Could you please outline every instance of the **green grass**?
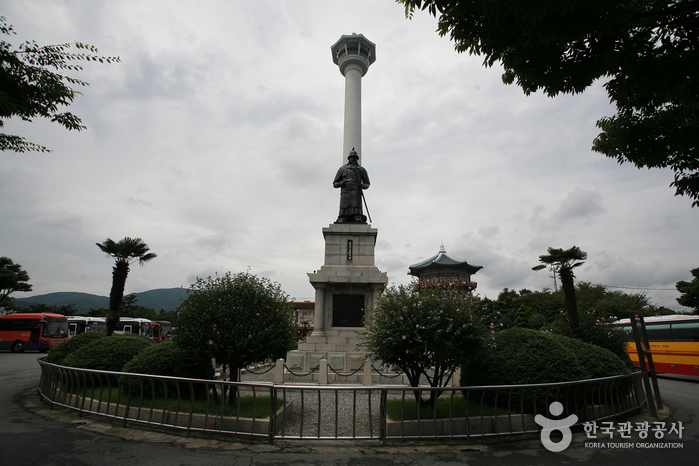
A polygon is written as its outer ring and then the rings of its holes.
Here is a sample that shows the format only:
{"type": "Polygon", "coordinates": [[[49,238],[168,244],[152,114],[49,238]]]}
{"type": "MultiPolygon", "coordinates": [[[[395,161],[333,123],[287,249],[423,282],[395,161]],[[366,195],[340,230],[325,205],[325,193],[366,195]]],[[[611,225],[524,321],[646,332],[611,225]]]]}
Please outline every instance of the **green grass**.
{"type": "MultiPolygon", "coordinates": [[[[458,394],[453,397],[447,395],[443,395],[437,399],[437,408],[436,419],[465,418],[468,411],[468,417],[479,416],[491,416],[496,415],[496,410],[492,406],[484,405],[482,413],[480,399],[470,398],[466,407],[466,399],[458,394]]],[[[418,420],[418,415],[417,402],[415,398],[406,394],[405,399],[388,399],[386,404],[388,418],[393,421],[408,420],[418,420]]],[[[425,403],[421,402],[420,419],[434,419],[434,409],[430,406],[425,406],[425,403]]],[[[508,413],[504,408],[498,406],[497,415],[504,415],[508,413]]]]}
{"type": "MultiPolygon", "coordinates": [[[[223,415],[229,417],[253,418],[262,419],[269,417],[271,410],[270,397],[259,394],[255,397],[251,396],[238,396],[235,404],[225,403],[223,407],[223,415]]],[[[171,397],[166,400],[162,397],[153,397],[144,394],[143,401],[140,400],[140,393],[133,393],[130,402],[131,409],[137,409],[139,402],[142,410],[164,410],[173,412],[177,410],[181,413],[189,413],[191,402],[189,396],[183,396],[178,403],[177,397],[171,397]]],[[[93,400],[103,403],[126,405],[128,401],[128,391],[122,389],[121,394],[116,386],[110,391],[107,387],[100,394],[100,388],[96,387],[93,400]]],[[[211,393],[208,403],[208,411],[210,416],[221,416],[221,405],[211,393]]],[[[192,412],[196,414],[205,414],[207,410],[207,401],[205,397],[194,400],[192,412]]],[[[283,406],[283,399],[277,397],[277,407],[283,406]]],[[[90,397],[92,389],[88,388],[85,396],[90,397]]],[[[82,389],[78,395],[82,395],[82,389]]],[[[219,391],[219,401],[221,395],[219,391]]]]}

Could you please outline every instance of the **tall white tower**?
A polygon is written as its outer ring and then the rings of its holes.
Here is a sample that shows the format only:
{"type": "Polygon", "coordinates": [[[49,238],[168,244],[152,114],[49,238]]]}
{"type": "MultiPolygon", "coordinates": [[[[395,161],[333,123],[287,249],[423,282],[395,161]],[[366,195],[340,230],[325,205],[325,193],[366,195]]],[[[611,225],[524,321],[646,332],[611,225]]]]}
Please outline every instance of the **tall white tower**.
{"type": "Polygon", "coordinates": [[[345,100],[344,131],[342,161],[342,165],[347,164],[350,151],[354,149],[359,157],[359,164],[362,165],[361,132],[361,78],[367,73],[369,66],[376,60],[376,45],[360,34],[353,33],[352,35],[343,35],[331,48],[334,63],[338,65],[341,72],[345,78],[345,100]]]}
{"type": "MultiPolygon", "coordinates": [[[[370,384],[371,379],[379,380],[377,374],[372,375],[369,364],[364,364],[367,355],[356,347],[361,341],[360,332],[364,325],[364,317],[370,316],[388,282],[387,274],[379,270],[375,263],[375,247],[378,230],[365,222],[348,221],[330,224],[323,232],[325,243],[325,260],[320,269],[308,274],[309,280],[315,291],[314,317],[313,330],[304,343],[299,343],[298,350],[287,353],[287,364],[290,369],[305,372],[319,366],[324,358],[334,370],[355,372],[349,378],[343,375],[341,381],[370,384]],[[365,370],[363,374],[357,375],[363,365],[365,370]]],[[[354,147],[361,165],[361,79],[375,60],[375,45],[360,34],[342,36],[331,48],[334,62],[345,77],[345,108],[342,165],[347,164],[350,152],[354,147]]],[[[327,374],[326,382],[340,379],[331,374],[327,374]]]]}

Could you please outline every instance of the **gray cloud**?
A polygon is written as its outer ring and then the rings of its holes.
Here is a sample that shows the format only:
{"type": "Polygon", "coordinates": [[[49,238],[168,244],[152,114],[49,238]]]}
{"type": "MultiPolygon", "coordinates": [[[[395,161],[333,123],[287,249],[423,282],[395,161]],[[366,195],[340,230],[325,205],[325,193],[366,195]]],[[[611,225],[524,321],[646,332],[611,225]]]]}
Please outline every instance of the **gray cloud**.
{"type": "MultiPolygon", "coordinates": [[[[339,194],[330,183],[341,161],[344,81],[331,59],[330,47],[343,33],[360,32],[377,44],[377,61],[362,80],[363,162],[373,182],[366,198],[379,236],[375,261],[392,283],[408,283],[407,267],[436,253],[442,240],[450,253],[484,267],[476,276],[480,293],[494,298],[503,287],[538,289],[551,285],[545,273],[530,271],[547,248],[577,245],[590,254],[587,264],[578,271],[579,279],[667,289],[697,265],[699,255],[690,254],[699,225],[687,199],[672,196],[670,171],[640,171],[589,151],[597,131],[594,122],[613,111],[600,83],[578,96],[524,96],[516,86],[503,86],[500,67],[483,68],[481,58],[456,53],[450,41],[435,34],[436,19],[419,13],[409,22],[398,3],[361,0],[352,10],[331,2],[269,3],[215,1],[207,9],[195,4],[149,1],[47,3],[36,0],[7,5],[3,14],[19,33],[12,43],[32,39],[43,45],[78,40],[96,45],[104,55],[120,55],[122,62],[110,65],[88,64],[78,76],[92,83],[71,107],[90,129],[76,134],[39,120],[31,124],[8,120],[4,129],[55,149],[51,154],[4,154],[0,178],[0,247],[28,270],[36,294],[52,291],[85,291],[108,295],[112,267],[93,244],[107,237],[141,236],[159,257],[128,276],[127,288],[188,286],[198,276],[251,269],[279,281],[289,295],[308,299],[314,293],[306,274],[322,266],[324,246],[321,229],[336,220],[339,194]]],[[[652,295],[673,306],[672,291],[652,295]]]]}

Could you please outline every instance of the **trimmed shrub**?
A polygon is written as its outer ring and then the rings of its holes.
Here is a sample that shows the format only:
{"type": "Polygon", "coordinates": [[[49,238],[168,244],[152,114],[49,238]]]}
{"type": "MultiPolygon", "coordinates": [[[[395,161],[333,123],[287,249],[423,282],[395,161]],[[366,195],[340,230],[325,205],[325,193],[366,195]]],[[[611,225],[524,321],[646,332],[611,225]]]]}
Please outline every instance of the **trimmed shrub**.
{"type": "Polygon", "coordinates": [[[63,365],[63,362],[67,356],[83,347],[88,345],[95,341],[105,337],[107,335],[103,332],[92,331],[90,332],[85,332],[74,336],[51,349],[44,360],[46,362],[59,365],[63,365]]]}
{"type": "Polygon", "coordinates": [[[147,337],[138,335],[112,335],[112,336],[97,340],[81,348],[67,356],[63,362],[65,366],[118,372],[122,371],[124,365],[132,359],[141,351],[154,343],[150,341],[147,337]]]}
{"type": "MultiPolygon", "coordinates": [[[[578,362],[583,369],[586,379],[600,378],[623,374],[631,372],[630,368],[625,364],[626,363],[610,350],[593,344],[582,342],[576,339],[558,335],[552,337],[558,339],[562,345],[569,346],[576,354],[578,358],[578,362]]],[[[623,353],[626,357],[628,360],[628,353],[623,353]]]]}
{"type": "MultiPolygon", "coordinates": [[[[513,328],[496,333],[494,347],[485,350],[477,358],[473,358],[462,366],[461,386],[539,384],[584,380],[625,374],[631,372],[627,365],[609,350],[560,335],[549,335],[531,329],[513,328]]],[[[528,412],[545,412],[546,404],[553,400],[554,393],[549,394],[531,389],[526,389],[507,394],[518,406],[522,400],[524,410],[528,412]]],[[[563,396],[569,401],[586,398],[585,387],[563,396]]],[[[493,392],[489,392],[485,399],[493,403],[493,392]]]]}
{"type": "Polygon", "coordinates": [[[571,338],[559,335],[549,335],[531,329],[513,328],[496,333],[494,347],[484,351],[478,359],[462,366],[462,386],[483,385],[505,385],[551,383],[580,380],[618,375],[631,372],[627,366],[614,354],[609,350],[571,338]]]}
{"type": "MultiPolygon", "coordinates": [[[[629,369],[634,369],[633,364],[627,352],[627,334],[621,329],[612,325],[599,323],[603,318],[593,312],[581,313],[580,317],[582,329],[582,338],[584,342],[604,348],[608,349],[623,361],[629,369]]],[[[564,336],[571,336],[571,331],[570,326],[567,316],[562,316],[552,324],[551,329],[552,333],[564,336]]]]}
{"type": "Polygon", "coordinates": [[[472,361],[466,367],[462,366],[462,386],[485,385],[509,385],[546,383],[585,379],[586,373],[581,366],[573,349],[558,339],[535,330],[520,328],[513,328],[495,333],[494,348],[484,350],[477,361],[472,361]]]}
{"type": "MultiPolygon", "coordinates": [[[[207,379],[207,367],[193,358],[191,354],[176,346],[173,341],[165,341],[165,342],[147,347],[137,355],[123,367],[123,372],[200,379],[207,379]]],[[[164,396],[167,390],[168,396],[178,393],[175,382],[154,381],[153,385],[147,383],[143,384],[145,396],[164,396]]],[[[182,396],[189,396],[189,384],[180,384],[180,392],[182,396]]],[[[207,392],[204,384],[195,384],[195,393],[199,395],[207,392]]],[[[131,384],[132,390],[137,390],[141,384],[134,379],[131,384]]],[[[208,369],[213,372],[213,367],[208,369]]]]}

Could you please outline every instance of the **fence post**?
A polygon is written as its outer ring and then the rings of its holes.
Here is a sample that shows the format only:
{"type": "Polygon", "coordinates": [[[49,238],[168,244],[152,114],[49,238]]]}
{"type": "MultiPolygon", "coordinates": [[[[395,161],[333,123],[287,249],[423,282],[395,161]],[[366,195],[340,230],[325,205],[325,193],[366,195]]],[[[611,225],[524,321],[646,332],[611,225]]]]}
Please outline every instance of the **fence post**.
{"type": "Polygon", "coordinates": [[[276,362],[274,375],[273,382],[276,384],[283,384],[284,382],[284,370],[285,360],[281,358],[279,358],[276,362]]]}
{"type": "Polygon", "coordinates": [[[320,360],[319,371],[319,385],[328,385],[328,363],[326,359],[322,359],[320,360]]]}
{"type": "MultiPolygon", "coordinates": [[[[379,435],[383,446],[385,447],[387,443],[387,410],[386,406],[387,398],[387,389],[383,388],[380,392],[380,412],[379,416],[380,426],[380,430],[379,435]]],[[[468,424],[468,418],[467,421],[468,424]]]]}
{"type": "Polygon", "coordinates": [[[371,363],[368,359],[364,364],[363,377],[363,385],[367,386],[371,386],[373,385],[371,368],[371,363]]]}
{"type": "Polygon", "coordinates": [[[276,430],[276,426],[277,420],[276,421],[277,403],[277,389],[273,386],[270,391],[270,407],[269,430],[269,434],[268,441],[269,445],[274,445],[274,438],[276,430]]]}

